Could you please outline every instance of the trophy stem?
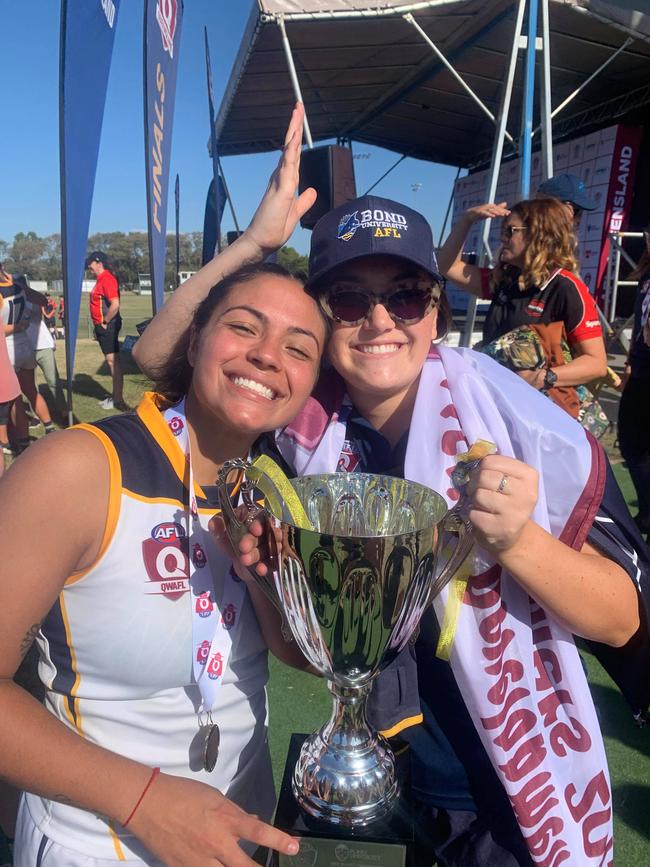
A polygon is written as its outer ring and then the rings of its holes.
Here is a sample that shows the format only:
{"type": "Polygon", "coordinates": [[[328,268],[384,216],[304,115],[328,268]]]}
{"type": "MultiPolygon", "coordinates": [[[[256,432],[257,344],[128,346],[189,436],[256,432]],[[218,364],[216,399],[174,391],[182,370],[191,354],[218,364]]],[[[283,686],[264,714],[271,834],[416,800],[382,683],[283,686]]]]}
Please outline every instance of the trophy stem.
{"type": "Polygon", "coordinates": [[[384,738],[372,731],[366,719],[366,702],[371,682],[358,686],[343,686],[329,681],[328,685],[333,697],[334,706],[331,718],[320,730],[305,740],[294,772],[292,790],[301,808],[311,816],[348,827],[363,827],[386,816],[393,806],[399,793],[393,754],[384,738]]]}

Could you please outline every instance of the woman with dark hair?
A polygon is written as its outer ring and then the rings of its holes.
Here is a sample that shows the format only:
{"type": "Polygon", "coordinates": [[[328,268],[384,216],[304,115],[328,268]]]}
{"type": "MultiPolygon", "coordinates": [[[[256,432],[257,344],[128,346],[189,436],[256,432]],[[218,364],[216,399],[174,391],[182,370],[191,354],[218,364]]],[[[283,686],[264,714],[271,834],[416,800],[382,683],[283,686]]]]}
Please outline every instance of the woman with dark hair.
{"type": "Polygon", "coordinates": [[[263,601],[234,576],[230,561],[218,548],[206,527],[215,510],[217,474],[224,460],[256,454],[263,446],[263,433],[285,425],[300,410],[316,381],[326,334],[326,323],[300,281],[275,264],[239,268],[212,288],[193,314],[190,328],[158,373],[157,392],[145,394],[136,411],[55,434],[31,448],[0,483],[0,642],[1,678],[0,775],[25,792],[19,808],[14,865],[107,866],[120,861],[184,867],[218,863],[232,867],[253,866],[238,844],[263,845],[294,855],[299,846],[289,836],[267,825],[275,802],[266,731],[267,637],[281,658],[303,664],[276,635],[275,622],[263,601]],[[37,643],[45,695],[44,708],[11,680],[33,639],[37,643]],[[33,526],[39,527],[38,545],[33,544],[33,526]]]}
{"type": "Polygon", "coordinates": [[[520,201],[509,210],[504,203],[482,205],[468,209],[457,222],[438,254],[442,273],[461,288],[491,302],[485,321],[483,333],[483,344],[491,344],[522,326],[538,328],[546,345],[546,363],[534,369],[517,371],[523,378],[537,389],[553,394],[553,390],[578,386],[604,376],[608,367],[601,328],[593,299],[584,283],[577,277],[576,240],[571,223],[561,201],[549,198],[520,201]],[[462,261],[463,244],[473,224],[488,218],[502,218],[501,243],[495,269],[480,268],[462,261]],[[573,357],[565,362],[561,346],[563,339],[567,341],[573,357]],[[552,326],[560,323],[556,333],[552,326]]]}
{"type": "MultiPolygon", "coordinates": [[[[647,563],[633,551],[637,535],[599,446],[564,413],[489,358],[471,351],[437,344],[442,292],[430,228],[424,217],[401,203],[366,195],[328,213],[317,223],[312,235],[309,287],[333,327],[326,353],[333,369],[326,370],[304,410],[276,436],[276,446],[297,475],[335,471],[382,473],[418,481],[440,492],[450,507],[461,496],[449,481],[458,457],[479,439],[495,443],[499,453],[487,455],[464,487],[477,544],[469,578],[445,590],[425,613],[416,645],[405,647],[396,663],[378,678],[371,707],[373,723],[389,735],[411,740],[419,865],[508,867],[568,861],[588,867],[606,863],[613,845],[611,799],[602,736],[572,634],[588,637],[607,654],[622,658],[618,678],[635,710],[648,705],[648,637],[646,613],[640,607],[639,585],[646,586],[647,563]],[[459,599],[454,641],[441,644],[441,627],[454,598],[459,599]]],[[[297,172],[278,173],[253,221],[245,244],[231,251],[230,265],[246,251],[268,252],[290,236],[305,198],[296,198],[297,172]]],[[[175,291],[173,308],[162,308],[145,333],[138,360],[146,369],[188,324],[187,311],[202,289],[195,283],[175,291]]],[[[255,540],[249,535],[242,543],[247,567],[256,563],[255,540]]],[[[303,119],[300,105],[291,124],[297,136],[303,119]]]]}
{"type": "Polygon", "coordinates": [[[634,324],[623,379],[623,391],[619,407],[618,428],[620,450],[627,464],[637,495],[639,511],[635,519],[642,533],[646,534],[646,539],[650,538],[650,318],[650,224],[644,228],[644,250],[636,267],[628,276],[638,280],[634,312],[634,324]]]}

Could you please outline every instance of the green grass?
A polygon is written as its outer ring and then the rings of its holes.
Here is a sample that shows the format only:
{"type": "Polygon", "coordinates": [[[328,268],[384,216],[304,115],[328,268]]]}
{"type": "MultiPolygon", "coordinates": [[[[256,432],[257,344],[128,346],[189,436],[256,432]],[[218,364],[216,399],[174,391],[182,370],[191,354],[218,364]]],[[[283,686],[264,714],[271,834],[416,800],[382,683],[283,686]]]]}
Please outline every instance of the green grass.
{"type": "MultiPolygon", "coordinates": [[[[616,849],[616,863],[622,867],[643,867],[650,862],[650,727],[642,730],[636,729],[626,705],[616,688],[592,656],[583,651],[589,671],[589,678],[605,739],[614,794],[616,849]]],[[[313,677],[290,669],[272,659],[269,692],[270,718],[270,741],[276,786],[280,784],[290,733],[313,731],[328,719],[331,703],[325,684],[313,677]]],[[[97,343],[87,337],[86,308],[81,312],[75,367],[74,390],[74,413],[80,421],[91,421],[105,414],[96,402],[110,394],[110,377],[97,343]]],[[[151,315],[151,299],[125,293],[122,298],[123,336],[136,333],[134,324],[151,315]]],[[[125,398],[133,407],[149,383],[137,370],[129,355],[122,353],[125,373],[125,398]]],[[[632,510],[636,505],[635,495],[627,472],[611,441],[607,445],[614,464],[615,475],[632,510]]],[[[63,342],[58,342],[57,353],[60,372],[64,373],[63,342]]]]}

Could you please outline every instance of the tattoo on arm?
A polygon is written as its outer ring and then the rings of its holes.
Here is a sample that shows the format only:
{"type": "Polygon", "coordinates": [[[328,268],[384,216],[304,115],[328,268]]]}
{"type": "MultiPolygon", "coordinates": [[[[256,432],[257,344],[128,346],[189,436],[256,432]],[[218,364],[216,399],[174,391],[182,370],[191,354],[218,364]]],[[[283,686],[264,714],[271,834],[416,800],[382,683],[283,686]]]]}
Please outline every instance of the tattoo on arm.
{"type": "Polygon", "coordinates": [[[21,660],[25,657],[41,627],[41,623],[33,623],[22,638],[20,645],[20,656],[21,660]]]}

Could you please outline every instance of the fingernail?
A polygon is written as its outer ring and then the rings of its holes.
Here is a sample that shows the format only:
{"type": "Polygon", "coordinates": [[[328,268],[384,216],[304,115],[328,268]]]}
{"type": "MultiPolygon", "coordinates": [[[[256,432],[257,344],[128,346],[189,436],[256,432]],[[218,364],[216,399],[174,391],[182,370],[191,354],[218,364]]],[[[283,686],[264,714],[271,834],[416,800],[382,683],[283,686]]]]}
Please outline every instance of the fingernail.
{"type": "Polygon", "coordinates": [[[298,841],[293,840],[287,844],[287,854],[294,855],[298,853],[299,849],[299,845],[298,841]]]}

